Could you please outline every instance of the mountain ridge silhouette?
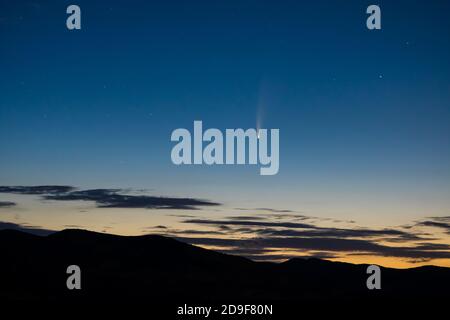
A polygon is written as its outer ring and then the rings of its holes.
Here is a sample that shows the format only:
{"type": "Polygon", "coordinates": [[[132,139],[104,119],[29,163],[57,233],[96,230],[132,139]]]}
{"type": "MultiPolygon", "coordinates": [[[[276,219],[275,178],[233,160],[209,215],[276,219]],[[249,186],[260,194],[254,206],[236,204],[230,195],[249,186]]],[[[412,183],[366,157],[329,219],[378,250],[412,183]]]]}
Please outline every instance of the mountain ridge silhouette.
{"type": "Polygon", "coordinates": [[[413,300],[447,299],[450,286],[450,267],[425,266],[408,269],[381,268],[382,290],[368,290],[366,286],[367,265],[336,262],[313,258],[294,258],[281,263],[259,262],[198,247],[167,237],[158,235],[124,236],[89,231],[81,229],[66,229],[47,236],[39,236],[16,230],[0,230],[0,250],[2,258],[0,273],[3,279],[0,288],[0,298],[6,301],[63,301],[126,301],[183,302],[221,303],[227,301],[243,301],[247,303],[258,301],[289,303],[297,301],[344,301],[349,299],[355,301],[408,299],[413,300]],[[66,284],[68,265],[77,265],[81,267],[82,281],[82,290],[68,290],[66,284]]]}

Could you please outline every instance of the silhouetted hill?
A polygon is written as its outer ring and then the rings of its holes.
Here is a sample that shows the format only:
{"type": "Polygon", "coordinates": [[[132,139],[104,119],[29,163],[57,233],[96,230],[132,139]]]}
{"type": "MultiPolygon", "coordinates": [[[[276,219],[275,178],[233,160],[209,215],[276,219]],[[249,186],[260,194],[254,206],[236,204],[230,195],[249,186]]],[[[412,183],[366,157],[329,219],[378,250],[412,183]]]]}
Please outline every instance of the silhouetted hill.
{"type": "Polygon", "coordinates": [[[0,272],[2,279],[0,289],[0,301],[62,302],[73,301],[117,301],[177,303],[220,303],[233,302],[254,303],[268,302],[281,303],[343,301],[395,301],[396,299],[430,301],[449,298],[450,268],[426,267],[402,270],[382,268],[382,290],[367,290],[366,285],[366,266],[315,259],[292,259],[283,263],[259,263],[240,257],[228,255],[197,247],[166,237],[153,235],[128,237],[77,230],[66,230],[44,237],[11,230],[0,230],[0,249],[1,255],[0,272]],[[66,267],[74,264],[80,266],[82,271],[82,290],[71,290],[66,289],[66,267]]]}

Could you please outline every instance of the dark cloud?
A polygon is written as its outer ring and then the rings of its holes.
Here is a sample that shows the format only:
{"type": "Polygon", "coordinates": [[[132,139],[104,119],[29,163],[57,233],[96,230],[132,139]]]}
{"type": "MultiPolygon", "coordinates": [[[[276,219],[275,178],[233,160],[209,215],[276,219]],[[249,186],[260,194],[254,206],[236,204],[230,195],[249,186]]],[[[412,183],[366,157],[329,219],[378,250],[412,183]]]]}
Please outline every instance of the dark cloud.
{"type": "Polygon", "coordinates": [[[56,194],[69,192],[75,189],[74,187],[70,186],[48,185],[43,186],[0,186],[0,193],[7,193],[20,194],[35,195],[56,194]]]}
{"type": "Polygon", "coordinates": [[[269,218],[270,217],[258,216],[229,216],[231,217],[226,217],[230,220],[265,220],[269,218]]]}
{"type": "Polygon", "coordinates": [[[271,218],[278,219],[292,218],[298,220],[315,219],[317,218],[307,216],[300,214],[296,213],[296,211],[284,209],[262,208],[234,208],[235,210],[246,211],[264,211],[269,212],[271,213],[258,214],[254,216],[252,216],[253,218],[258,217],[261,219],[267,219],[271,218]]]}
{"type": "Polygon", "coordinates": [[[0,208],[7,208],[11,207],[16,206],[16,203],[8,201],[0,201],[0,208]]]}
{"type": "Polygon", "coordinates": [[[256,208],[256,210],[266,211],[278,213],[291,213],[295,211],[285,209],[281,209],[265,208],[256,208]]]}
{"type": "Polygon", "coordinates": [[[21,231],[41,236],[46,236],[52,233],[57,232],[53,230],[44,229],[38,226],[31,226],[24,224],[19,224],[7,222],[1,222],[0,220],[0,230],[8,229],[13,230],[21,231]]]}
{"type": "Polygon", "coordinates": [[[254,219],[271,219],[282,220],[282,219],[301,220],[332,221],[336,223],[346,223],[353,224],[356,222],[352,220],[342,220],[334,219],[319,217],[307,216],[302,214],[296,213],[296,211],[291,210],[287,210],[267,208],[254,208],[250,209],[246,208],[234,208],[235,210],[248,211],[267,211],[271,214],[256,214],[255,216],[249,217],[249,219],[253,218],[254,219]]]}
{"type": "Polygon", "coordinates": [[[177,237],[179,240],[196,245],[203,245],[222,246],[226,248],[249,248],[263,250],[267,248],[284,250],[288,249],[303,252],[315,251],[327,254],[334,254],[339,252],[343,252],[353,255],[373,255],[404,258],[419,259],[427,259],[450,258],[450,246],[441,247],[437,247],[433,245],[423,245],[407,247],[392,247],[379,244],[371,241],[354,239],[328,238],[311,238],[293,237],[271,238],[236,239],[214,238],[197,238],[177,237]]]}
{"type": "Polygon", "coordinates": [[[235,219],[238,217],[232,217],[228,220],[189,219],[183,222],[187,223],[202,224],[220,226],[229,226],[242,227],[233,230],[244,233],[254,233],[262,235],[281,236],[323,237],[358,238],[393,236],[400,240],[406,241],[419,240],[423,240],[418,235],[395,229],[383,229],[379,230],[367,229],[361,229],[325,228],[316,226],[311,224],[288,222],[276,222],[255,220],[235,219]],[[284,228],[282,229],[274,229],[276,228],[284,228]],[[297,230],[299,229],[307,229],[305,230],[297,230]],[[263,229],[259,227],[265,227],[263,229]]]}
{"type": "Polygon", "coordinates": [[[314,225],[302,223],[286,222],[274,222],[262,221],[244,220],[240,221],[218,220],[196,219],[191,219],[187,220],[184,220],[184,223],[202,224],[217,225],[224,225],[247,226],[253,226],[276,227],[297,228],[308,229],[313,229],[317,228],[314,225]]]}
{"type": "Polygon", "coordinates": [[[170,216],[182,218],[194,218],[197,216],[195,215],[179,214],[170,214],[167,216],[170,216]]]}
{"type": "Polygon", "coordinates": [[[207,230],[196,230],[186,229],[188,230],[184,230],[170,231],[171,234],[188,234],[209,235],[224,235],[224,233],[219,231],[207,230]]]}
{"type": "Polygon", "coordinates": [[[450,223],[433,221],[424,221],[417,223],[417,226],[425,226],[430,227],[441,228],[447,231],[450,231],[450,223]]]}
{"type": "Polygon", "coordinates": [[[287,261],[293,258],[299,257],[303,259],[327,259],[338,258],[341,256],[337,255],[328,253],[321,253],[323,252],[315,253],[313,252],[306,255],[299,256],[297,255],[277,253],[278,254],[242,254],[236,253],[232,250],[229,250],[222,253],[237,254],[243,255],[249,259],[257,261],[272,261],[279,262],[283,260],[287,261]]]}
{"type": "Polygon", "coordinates": [[[260,255],[273,253],[277,253],[279,251],[267,248],[252,248],[238,247],[234,247],[232,248],[220,249],[220,252],[238,255],[242,255],[246,256],[251,255],[260,255]]]}
{"type": "Polygon", "coordinates": [[[314,237],[329,237],[352,238],[369,238],[376,237],[395,236],[399,238],[390,238],[400,241],[422,240],[422,238],[414,234],[401,231],[400,230],[390,229],[373,230],[369,229],[351,229],[329,228],[318,228],[315,230],[303,230],[303,231],[288,229],[281,230],[277,229],[266,228],[266,229],[253,230],[258,234],[262,235],[283,236],[291,236],[314,237]]]}
{"type": "MultiPolygon", "coordinates": [[[[424,242],[437,239],[423,238],[424,233],[419,233],[399,228],[370,229],[366,228],[342,228],[320,227],[311,223],[302,223],[278,221],[272,221],[265,219],[251,219],[247,216],[239,216],[221,220],[195,219],[183,220],[184,223],[212,226],[235,237],[231,239],[214,237],[209,238],[205,237],[192,238],[179,236],[178,239],[189,243],[198,245],[215,246],[221,251],[225,250],[230,253],[241,254],[252,259],[261,260],[265,255],[269,259],[275,255],[286,256],[283,252],[287,250],[309,255],[313,252],[314,256],[331,257],[337,257],[339,253],[354,255],[374,255],[403,258],[413,262],[425,261],[441,258],[450,258],[450,245],[424,242]],[[381,241],[389,241],[408,244],[401,246],[390,246],[378,243],[381,241]],[[257,236],[252,238],[237,238],[236,237],[243,234],[251,234],[257,236]],[[275,250],[272,255],[266,250],[275,250]]],[[[442,219],[431,224],[422,224],[436,227],[445,228],[447,222],[442,219]]]]}
{"type": "Polygon", "coordinates": [[[281,209],[265,208],[235,208],[235,210],[250,211],[266,211],[280,213],[292,213],[296,211],[294,211],[285,209],[281,209]]]}
{"type": "Polygon", "coordinates": [[[212,230],[204,230],[186,229],[180,230],[176,229],[172,229],[165,226],[157,226],[153,227],[147,227],[143,228],[143,232],[149,232],[152,234],[163,234],[167,236],[189,235],[221,235],[225,236],[225,233],[220,231],[212,230]]]}
{"type": "Polygon", "coordinates": [[[31,194],[41,195],[46,200],[69,201],[93,201],[101,208],[137,208],[160,209],[184,209],[189,210],[198,209],[202,206],[216,206],[221,204],[205,200],[190,198],[181,198],[163,197],[140,195],[132,195],[125,193],[127,191],[120,189],[97,189],[74,191],[76,188],[69,186],[0,186],[0,193],[31,194]]]}
{"type": "Polygon", "coordinates": [[[430,217],[426,220],[417,222],[413,227],[418,227],[416,226],[423,227],[428,227],[437,228],[441,229],[445,231],[445,233],[450,234],[450,216],[438,216],[436,217],[430,217]]]}
{"type": "Polygon", "coordinates": [[[446,244],[436,243],[417,243],[415,247],[415,249],[420,250],[448,250],[450,249],[450,245],[446,244]]]}
{"type": "Polygon", "coordinates": [[[433,237],[427,236],[426,238],[422,237],[421,237],[423,235],[428,235],[426,234],[420,234],[422,235],[420,236],[419,235],[410,234],[408,237],[408,235],[404,236],[396,237],[383,237],[379,240],[381,240],[385,242],[395,243],[399,243],[418,240],[424,241],[423,240],[431,241],[440,240],[440,238],[433,237]]]}
{"type": "Polygon", "coordinates": [[[434,217],[428,217],[431,219],[435,221],[450,222],[450,216],[438,216],[434,217]]]}
{"type": "Polygon", "coordinates": [[[89,190],[75,191],[67,193],[43,196],[48,200],[71,201],[81,200],[82,201],[94,201],[99,208],[136,208],[159,209],[198,209],[199,206],[216,206],[220,204],[212,202],[206,200],[202,200],[190,198],[180,198],[162,197],[139,195],[130,195],[121,193],[121,189],[93,189],[89,190]]]}

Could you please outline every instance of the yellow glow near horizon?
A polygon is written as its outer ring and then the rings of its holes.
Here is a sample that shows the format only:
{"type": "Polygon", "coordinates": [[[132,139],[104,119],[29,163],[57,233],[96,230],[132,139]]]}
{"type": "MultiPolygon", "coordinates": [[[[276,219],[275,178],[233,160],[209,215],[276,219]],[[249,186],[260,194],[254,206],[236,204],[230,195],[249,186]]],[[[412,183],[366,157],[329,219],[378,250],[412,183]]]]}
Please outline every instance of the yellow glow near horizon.
{"type": "MultiPolygon", "coordinates": [[[[142,209],[97,208],[93,202],[68,201],[63,202],[53,201],[42,201],[36,196],[8,195],[7,200],[20,203],[17,207],[0,209],[0,221],[19,224],[28,227],[32,226],[56,231],[68,228],[78,228],[121,235],[140,235],[152,233],[157,233],[171,235],[170,230],[176,233],[188,229],[200,231],[215,231],[215,226],[187,224],[183,220],[192,218],[195,214],[196,218],[217,220],[226,219],[233,216],[229,214],[230,208],[221,208],[217,210],[185,211],[177,211],[165,209],[153,210],[142,209]],[[164,226],[168,229],[153,228],[157,226],[164,226]]],[[[375,264],[387,267],[398,268],[408,268],[426,265],[434,265],[446,267],[450,267],[450,259],[435,259],[427,261],[415,261],[400,257],[387,257],[375,255],[353,255],[349,252],[339,252],[334,252],[339,258],[331,258],[327,260],[346,262],[357,264],[375,264]]],[[[279,258],[273,259],[271,255],[283,255],[291,257],[313,255],[322,253],[317,251],[310,253],[306,250],[301,250],[275,248],[266,253],[267,260],[274,260],[280,261],[279,258]]],[[[423,228],[423,230],[440,240],[428,240],[427,244],[450,244],[450,237],[440,230],[423,228]]],[[[359,228],[360,224],[350,223],[345,221],[338,223],[331,219],[323,221],[319,220],[313,223],[319,223],[320,227],[359,228]]],[[[399,246],[406,247],[411,246],[414,242],[397,243],[387,241],[390,239],[379,239],[376,243],[392,247],[399,246]]],[[[230,239],[238,237],[237,235],[225,232],[219,235],[211,234],[206,236],[210,238],[219,237],[230,239]]],[[[248,212],[242,211],[241,215],[252,216],[262,216],[261,210],[256,209],[248,212]]],[[[253,238],[259,236],[254,233],[241,233],[238,238],[253,238]]],[[[381,229],[390,227],[380,223],[375,226],[369,223],[370,228],[381,229]]],[[[219,251],[227,248],[202,245],[202,247],[219,251]]],[[[398,225],[411,223],[410,219],[397,220],[398,225]]],[[[280,222],[303,222],[295,220],[273,220],[280,222]]],[[[196,235],[184,234],[188,237],[196,235]]],[[[233,215],[239,215],[235,211],[233,215]]]]}

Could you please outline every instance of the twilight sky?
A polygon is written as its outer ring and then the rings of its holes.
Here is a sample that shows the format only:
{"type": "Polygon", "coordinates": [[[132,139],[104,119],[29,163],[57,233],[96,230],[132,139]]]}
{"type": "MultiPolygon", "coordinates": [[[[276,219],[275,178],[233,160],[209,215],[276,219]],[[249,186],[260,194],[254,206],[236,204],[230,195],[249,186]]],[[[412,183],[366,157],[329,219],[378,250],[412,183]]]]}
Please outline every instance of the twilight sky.
{"type": "Polygon", "coordinates": [[[355,262],[376,262],[399,267],[430,263],[450,266],[450,26],[448,1],[377,1],[382,11],[382,30],[369,31],[366,27],[368,1],[251,1],[1,1],[0,8],[0,183],[0,219],[5,226],[59,230],[71,226],[122,234],[164,233],[201,245],[259,258],[268,256],[313,255],[355,262]],[[280,170],[276,176],[259,176],[259,166],[174,166],[171,161],[171,132],[179,127],[192,130],[193,120],[202,120],[205,128],[255,128],[258,120],[264,128],[280,128],[280,170]],[[67,5],[79,4],[82,14],[82,30],[66,30],[67,5]],[[46,185],[75,187],[37,190],[28,187],[46,185]],[[359,230],[394,230],[382,233],[350,233],[359,230]],[[367,241],[360,243],[341,240],[367,241]]]}

